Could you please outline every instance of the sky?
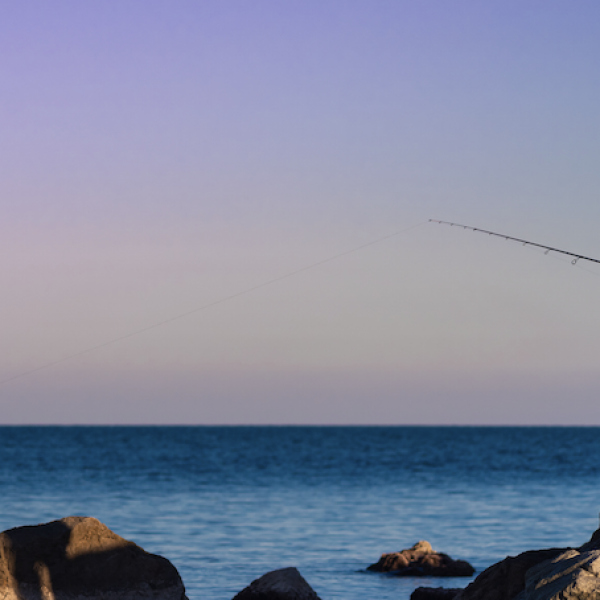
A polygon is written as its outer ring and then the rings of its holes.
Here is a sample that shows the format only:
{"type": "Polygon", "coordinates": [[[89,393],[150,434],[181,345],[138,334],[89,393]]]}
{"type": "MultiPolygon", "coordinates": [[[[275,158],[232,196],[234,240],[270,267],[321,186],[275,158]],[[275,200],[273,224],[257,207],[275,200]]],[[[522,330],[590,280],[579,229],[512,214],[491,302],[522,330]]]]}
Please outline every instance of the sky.
{"type": "Polygon", "coordinates": [[[600,259],[600,135],[599,4],[594,0],[474,1],[328,0],[293,2],[111,0],[87,1],[5,2],[0,23],[0,424],[281,424],[600,425],[600,265],[570,260],[511,242],[428,222],[430,218],[459,222],[600,259]]]}

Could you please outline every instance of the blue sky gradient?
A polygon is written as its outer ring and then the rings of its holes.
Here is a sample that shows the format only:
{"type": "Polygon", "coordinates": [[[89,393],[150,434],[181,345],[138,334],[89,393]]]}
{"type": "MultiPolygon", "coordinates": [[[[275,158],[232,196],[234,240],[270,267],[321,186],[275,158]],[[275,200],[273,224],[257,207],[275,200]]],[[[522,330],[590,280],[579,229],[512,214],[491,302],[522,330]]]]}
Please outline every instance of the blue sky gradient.
{"type": "MultiPolygon", "coordinates": [[[[371,2],[344,0],[294,2],[82,2],[62,1],[7,4],[0,22],[0,58],[2,98],[0,159],[2,316],[0,320],[0,378],[5,379],[254,286],[431,218],[462,222],[599,258],[600,125],[599,6],[596,2],[371,2]]],[[[600,270],[478,234],[427,224],[283,281],[110,346],[0,386],[1,423],[255,423],[600,424],[600,323],[596,318],[600,270]]]]}

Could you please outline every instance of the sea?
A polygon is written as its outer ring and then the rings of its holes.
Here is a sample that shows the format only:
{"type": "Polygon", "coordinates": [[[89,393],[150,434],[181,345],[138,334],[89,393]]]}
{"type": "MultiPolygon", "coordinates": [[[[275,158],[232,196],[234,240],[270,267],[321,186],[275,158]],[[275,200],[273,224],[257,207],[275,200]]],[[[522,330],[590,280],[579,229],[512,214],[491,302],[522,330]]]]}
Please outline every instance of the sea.
{"type": "Polygon", "coordinates": [[[473,578],[400,578],[365,570],[384,553],[398,551],[426,539],[437,550],[470,562],[478,573],[503,558],[531,549],[582,545],[597,528],[600,505],[600,429],[591,427],[203,427],[0,427],[0,529],[45,522],[71,515],[94,516],[120,535],[157,554],[167,557],[178,568],[190,600],[229,600],[253,580],[271,570],[295,565],[322,600],[407,600],[418,586],[465,587],[473,578]]]}

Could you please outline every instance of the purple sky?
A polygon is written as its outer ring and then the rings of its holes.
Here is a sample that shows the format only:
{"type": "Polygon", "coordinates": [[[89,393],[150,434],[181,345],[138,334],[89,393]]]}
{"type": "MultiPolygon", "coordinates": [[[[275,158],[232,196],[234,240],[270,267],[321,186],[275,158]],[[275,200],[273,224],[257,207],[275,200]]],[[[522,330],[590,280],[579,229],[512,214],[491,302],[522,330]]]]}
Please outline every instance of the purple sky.
{"type": "MultiPolygon", "coordinates": [[[[5,379],[215,301],[431,218],[462,222],[600,258],[600,69],[600,5],[595,1],[424,2],[331,0],[293,2],[79,1],[7,3],[0,18],[0,158],[2,315],[0,319],[0,379],[5,379]]],[[[600,268],[564,260],[494,238],[428,224],[293,277],[104,348],[0,385],[0,423],[171,423],[600,424],[600,320],[600,268]]]]}

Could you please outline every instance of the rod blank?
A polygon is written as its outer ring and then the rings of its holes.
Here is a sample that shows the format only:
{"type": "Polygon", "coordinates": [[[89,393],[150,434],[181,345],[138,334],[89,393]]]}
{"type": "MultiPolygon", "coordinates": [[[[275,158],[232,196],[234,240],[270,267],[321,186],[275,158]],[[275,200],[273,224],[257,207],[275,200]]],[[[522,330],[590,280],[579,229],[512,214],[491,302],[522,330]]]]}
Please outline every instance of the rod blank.
{"type": "Polygon", "coordinates": [[[429,222],[459,227],[476,232],[486,233],[493,236],[504,238],[505,240],[509,240],[519,242],[526,246],[528,245],[541,248],[545,250],[545,255],[549,252],[554,252],[572,257],[572,264],[575,265],[579,260],[583,260],[596,263],[600,263],[600,260],[577,254],[545,245],[497,233],[456,223],[430,219],[429,222]]]}

